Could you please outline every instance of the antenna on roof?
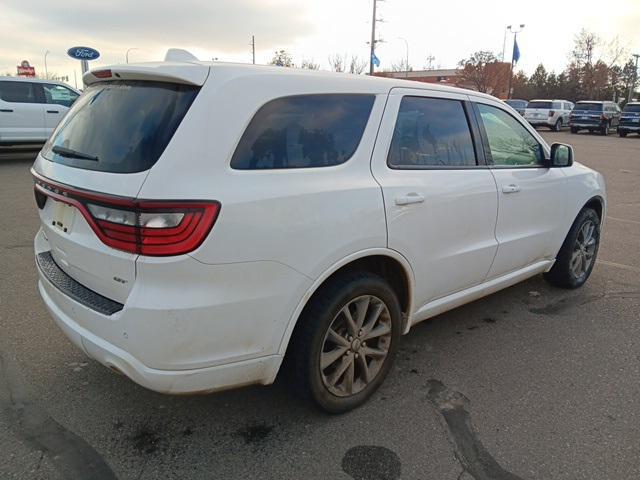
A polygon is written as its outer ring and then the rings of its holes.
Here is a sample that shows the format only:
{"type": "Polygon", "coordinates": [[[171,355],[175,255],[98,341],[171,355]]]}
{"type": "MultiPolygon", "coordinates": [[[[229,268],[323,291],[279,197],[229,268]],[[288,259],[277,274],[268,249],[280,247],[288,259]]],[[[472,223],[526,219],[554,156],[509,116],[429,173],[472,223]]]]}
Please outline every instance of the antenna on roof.
{"type": "Polygon", "coordinates": [[[189,62],[196,62],[200,60],[187,50],[175,48],[169,48],[165,56],[164,61],[189,62]]]}

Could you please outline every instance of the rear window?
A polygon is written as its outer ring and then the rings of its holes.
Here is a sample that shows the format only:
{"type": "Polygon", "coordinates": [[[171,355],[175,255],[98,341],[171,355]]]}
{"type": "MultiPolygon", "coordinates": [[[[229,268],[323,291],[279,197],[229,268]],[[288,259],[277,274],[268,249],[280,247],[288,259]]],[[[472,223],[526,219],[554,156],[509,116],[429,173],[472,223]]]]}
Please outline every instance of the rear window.
{"type": "Polygon", "coordinates": [[[0,99],[1,99],[7,102],[20,103],[38,103],[37,100],[36,90],[33,83],[22,81],[0,81],[0,99]]]}
{"type": "Polygon", "coordinates": [[[624,108],[624,112],[640,112],[640,104],[636,104],[632,105],[626,105],[624,108]]]}
{"type": "Polygon", "coordinates": [[[538,101],[533,101],[528,103],[527,108],[532,109],[551,109],[552,107],[552,102],[538,101]]]}
{"type": "Polygon", "coordinates": [[[348,160],[355,152],[361,139],[371,111],[375,97],[371,95],[353,94],[324,94],[322,95],[303,95],[286,97],[273,100],[261,107],[254,116],[243,135],[231,160],[231,167],[235,169],[266,169],[303,168],[329,166],[340,164],[348,160]]]}
{"type": "Polygon", "coordinates": [[[526,108],[528,102],[521,100],[506,100],[506,103],[512,107],[515,108],[526,108]]]}
{"type": "Polygon", "coordinates": [[[597,103],[577,103],[574,108],[575,110],[584,111],[603,111],[603,104],[597,103]]]}
{"type": "Polygon", "coordinates": [[[83,95],[76,101],[43,150],[43,156],[54,162],[78,168],[115,173],[132,173],[147,170],[153,166],[165,149],[197,94],[199,87],[161,82],[141,81],[117,81],[113,82],[99,82],[88,87],[83,95]]]}

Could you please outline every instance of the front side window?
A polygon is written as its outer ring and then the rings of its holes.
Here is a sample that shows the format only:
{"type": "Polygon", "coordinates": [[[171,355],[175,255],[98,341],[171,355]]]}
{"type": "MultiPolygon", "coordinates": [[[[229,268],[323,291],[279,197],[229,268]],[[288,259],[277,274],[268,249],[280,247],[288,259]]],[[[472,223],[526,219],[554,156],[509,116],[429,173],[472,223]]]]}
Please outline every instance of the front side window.
{"type": "Polygon", "coordinates": [[[37,99],[36,90],[34,84],[30,82],[18,81],[0,81],[0,99],[1,99],[7,102],[22,103],[39,103],[37,99]]]}
{"type": "Polygon", "coordinates": [[[402,99],[388,156],[388,165],[393,168],[454,167],[467,167],[476,165],[476,157],[469,126],[462,102],[455,100],[407,96],[402,99]]]}
{"type": "Polygon", "coordinates": [[[231,160],[231,168],[244,170],[257,169],[307,168],[337,165],[347,161],[355,152],[363,135],[375,99],[374,95],[352,94],[318,94],[285,97],[273,100],[262,106],[256,113],[243,134],[231,160]]]}
{"type": "Polygon", "coordinates": [[[43,88],[46,101],[47,104],[55,104],[70,107],[78,97],[78,94],[63,86],[51,84],[44,84],[43,88]]]}
{"type": "Polygon", "coordinates": [[[543,161],[542,147],[525,127],[508,113],[498,108],[483,104],[477,104],[478,108],[488,140],[491,157],[494,165],[515,167],[522,166],[532,166],[541,165],[543,161]]]}

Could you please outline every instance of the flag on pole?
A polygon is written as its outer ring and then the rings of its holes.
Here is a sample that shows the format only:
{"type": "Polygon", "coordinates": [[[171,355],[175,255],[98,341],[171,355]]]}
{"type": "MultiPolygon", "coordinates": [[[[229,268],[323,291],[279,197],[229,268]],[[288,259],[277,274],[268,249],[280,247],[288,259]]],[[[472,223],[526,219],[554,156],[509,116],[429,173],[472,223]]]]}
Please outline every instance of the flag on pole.
{"type": "Polygon", "coordinates": [[[376,65],[374,66],[379,67],[380,65],[380,61],[376,55],[374,54],[376,53],[372,53],[371,58],[373,65],[376,65]]]}
{"type": "Polygon", "coordinates": [[[520,51],[517,43],[517,39],[514,39],[514,43],[512,61],[513,63],[517,63],[520,57],[520,51]]]}

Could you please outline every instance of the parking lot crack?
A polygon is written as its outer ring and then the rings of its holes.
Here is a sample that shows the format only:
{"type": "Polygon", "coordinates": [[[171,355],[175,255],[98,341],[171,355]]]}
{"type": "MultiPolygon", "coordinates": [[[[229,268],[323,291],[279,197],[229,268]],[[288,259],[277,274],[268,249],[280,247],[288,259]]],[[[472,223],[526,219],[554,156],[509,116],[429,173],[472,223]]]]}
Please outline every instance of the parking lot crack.
{"type": "Polygon", "coordinates": [[[19,374],[16,366],[9,360],[7,355],[0,354],[0,407],[9,413],[9,418],[13,420],[13,428],[16,433],[29,446],[47,456],[63,478],[72,479],[95,480],[117,480],[116,476],[110,467],[94,448],[83,439],[57,422],[45,410],[32,400],[33,397],[19,374]]]}
{"type": "Polygon", "coordinates": [[[445,386],[441,381],[433,379],[428,382],[428,389],[427,398],[442,416],[447,427],[454,449],[454,453],[463,468],[461,475],[466,472],[476,480],[522,480],[522,478],[502,468],[484,446],[480,440],[472,423],[467,408],[469,400],[462,394],[445,386]]]}

